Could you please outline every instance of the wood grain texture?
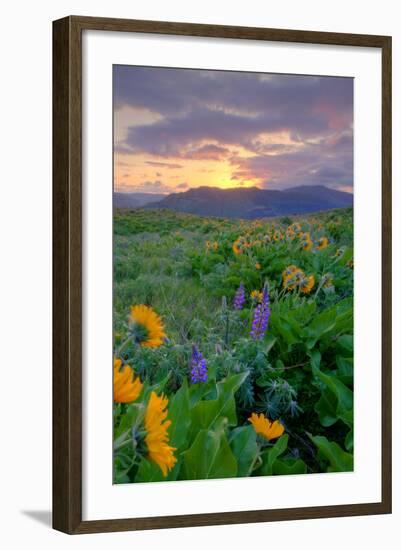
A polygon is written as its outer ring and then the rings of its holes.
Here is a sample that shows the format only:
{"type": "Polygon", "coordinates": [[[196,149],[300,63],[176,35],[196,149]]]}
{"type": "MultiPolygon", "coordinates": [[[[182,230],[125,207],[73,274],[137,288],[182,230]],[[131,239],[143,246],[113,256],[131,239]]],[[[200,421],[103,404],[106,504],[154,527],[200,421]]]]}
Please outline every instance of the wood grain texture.
{"type": "Polygon", "coordinates": [[[53,528],[72,534],[260,522],[391,513],[391,37],[381,36],[315,32],[310,31],[207,25],[72,16],[53,22],[53,528]],[[382,501],[377,503],[188,515],[91,521],[82,521],[82,242],[82,164],[81,160],[82,138],[81,60],[82,56],[81,36],[83,30],[97,30],[289,42],[381,48],[382,54],[382,307],[382,501]]]}
{"type": "Polygon", "coordinates": [[[64,532],[72,533],[81,522],[81,455],[82,437],[81,406],[82,311],[81,304],[82,272],[81,268],[82,256],[81,238],[82,232],[81,195],[81,68],[80,33],[68,18],[54,22],[53,33],[53,527],[64,532]]]}

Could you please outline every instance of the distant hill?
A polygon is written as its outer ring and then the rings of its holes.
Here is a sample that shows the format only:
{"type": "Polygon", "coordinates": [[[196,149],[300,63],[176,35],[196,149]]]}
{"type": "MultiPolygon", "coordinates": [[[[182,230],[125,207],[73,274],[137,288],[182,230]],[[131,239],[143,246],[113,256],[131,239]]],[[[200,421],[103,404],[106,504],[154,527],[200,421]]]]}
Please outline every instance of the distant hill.
{"type": "Polygon", "coordinates": [[[145,193],[130,193],[114,192],[113,197],[113,203],[114,207],[119,208],[124,208],[129,209],[143,207],[144,205],[162,200],[166,195],[161,194],[145,193]]]}
{"type": "Polygon", "coordinates": [[[205,216],[251,219],[284,215],[291,215],[308,213],[353,205],[353,195],[348,193],[330,189],[324,186],[300,186],[280,191],[276,190],[265,190],[254,187],[250,188],[236,188],[224,189],[203,186],[198,188],[194,188],[182,193],[175,193],[165,196],[161,200],[146,205],[145,208],[164,208],[182,212],[205,216]]]}

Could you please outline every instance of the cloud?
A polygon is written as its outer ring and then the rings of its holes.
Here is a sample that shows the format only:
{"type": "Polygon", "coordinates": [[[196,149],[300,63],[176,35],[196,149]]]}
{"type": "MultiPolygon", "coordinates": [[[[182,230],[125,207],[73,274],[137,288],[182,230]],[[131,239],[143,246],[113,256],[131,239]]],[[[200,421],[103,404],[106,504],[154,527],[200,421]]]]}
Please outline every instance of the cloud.
{"type": "Polygon", "coordinates": [[[185,158],[189,159],[202,160],[220,160],[228,155],[230,151],[225,147],[220,146],[212,144],[209,144],[196,148],[185,153],[185,158]]]}
{"type": "Polygon", "coordinates": [[[261,187],[281,189],[301,185],[313,185],[317,184],[339,189],[352,186],[353,182],[353,152],[352,144],[347,137],[339,139],[330,143],[323,142],[317,145],[306,146],[299,151],[287,152],[280,154],[271,154],[257,155],[250,158],[232,157],[230,161],[234,169],[232,179],[242,182],[249,180],[258,180],[261,187]]]}
{"type": "Polygon", "coordinates": [[[166,118],[151,125],[137,126],[129,128],[125,139],[124,146],[132,151],[161,156],[186,158],[196,144],[206,140],[219,142],[221,148],[229,144],[244,147],[251,151],[255,149],[253,142],[260,134],[289,131],[296,140],[306,139],[327,132],[329,128],[323,116],[317,115],[312,118],[306,112],[299,112],[288,117],[282,116],[278,117],[276,113],[264,113],[257,117],[245,114],[227,113],[222,110],[199,109],[177,117],[166,118]]]}
{"type": "Polygon", "coordinates": [[[177,191],[182,191],[188,189],[189,187],[188,183],[186,182],[179,183],[178,185],[170,185],[166,184],[160,180],[146,180],[139,183],[133,184],[121,183],[115,187],[119,189],[119,190],[133,192],[158,193],[162,194],[173,193],[177,191]]]}
{"type": "Polygon", "coordinates": [[[123,66],[115,66],[113,72],[115,107],[120,108],[125,105],[149,110],[168,117],[178,115],[200,107],[207,107],[216,109],[235,110],[239,112],[259,114],[268,110],[293,112],[320,108],[321,111],[328,110],[352,113],[353,89],[353,78],[269,74],[221,71],[123,66]]]}
{"type": "Polygon", "coordinates": [[[205,170],[209,169],[207,161],[221,162],[231,170],[231,179],[239,185],[252,181],[262,186],[282,188],[294,185],[317,183],[339,188],[349,188],[353,183],[353,78],[247,73],[182,69],[117,66],[113,72],[115,110],[127,106],[148,111],[153,121],[128,127],[124,138],[116,147],[116,153],[149,155],[146,164],[159,169],[157,177],[163,179],[164,170],[184,168],[178,163],[181,158],[186,167],[189,161],[205,161],[205,170]]]}
{"type": "Polygon", "coordinates": [[[175,163],[162,162],[154,161],[146,161],[146,164],[150,166],[157,167],[173,169],[178,169],[182,168],[182,165],[175,163]]]}

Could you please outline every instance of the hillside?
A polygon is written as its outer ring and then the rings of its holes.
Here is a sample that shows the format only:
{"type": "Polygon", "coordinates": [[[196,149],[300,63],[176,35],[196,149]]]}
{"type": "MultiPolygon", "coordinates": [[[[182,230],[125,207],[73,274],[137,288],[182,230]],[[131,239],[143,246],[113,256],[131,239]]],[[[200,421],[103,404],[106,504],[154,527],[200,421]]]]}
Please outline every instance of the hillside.
{"type": "Polygon", "coordinates": [[[161,194],[145,193],[130,193],[114,192],[113,197],[114,208],[128,209],[139,208],[145,205],[153,202],[157,202],[163,199],[166,196],[161,194]]]}
{"type": "Polygon", "coordinates": [[[303,214],[350,206],[353,204],[353,195],[321,186],[302,186],[280,191],[276,190],[265,190],[254,187],[250,188],[239,188],[223,189],[205,186],[188,190],[184,192],[171,194],[151,204],[147,204],[144,208],[162,208],[204,216],[214,216],[218,217],[252,219],[284,215],[303,214]]]}

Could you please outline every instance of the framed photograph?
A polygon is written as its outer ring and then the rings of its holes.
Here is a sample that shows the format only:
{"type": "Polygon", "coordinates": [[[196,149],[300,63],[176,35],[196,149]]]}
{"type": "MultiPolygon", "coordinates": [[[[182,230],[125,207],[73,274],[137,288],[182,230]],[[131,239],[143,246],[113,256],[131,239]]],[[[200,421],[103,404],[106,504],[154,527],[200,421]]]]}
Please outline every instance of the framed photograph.
{"type": "Polygon", "coordinates": [[[53,227],[54,231],[53,502],[53,528],[70,534],[391,513],[391,37],[287,30],[96,18],[72,16],[53,22],[53,227]]]}

